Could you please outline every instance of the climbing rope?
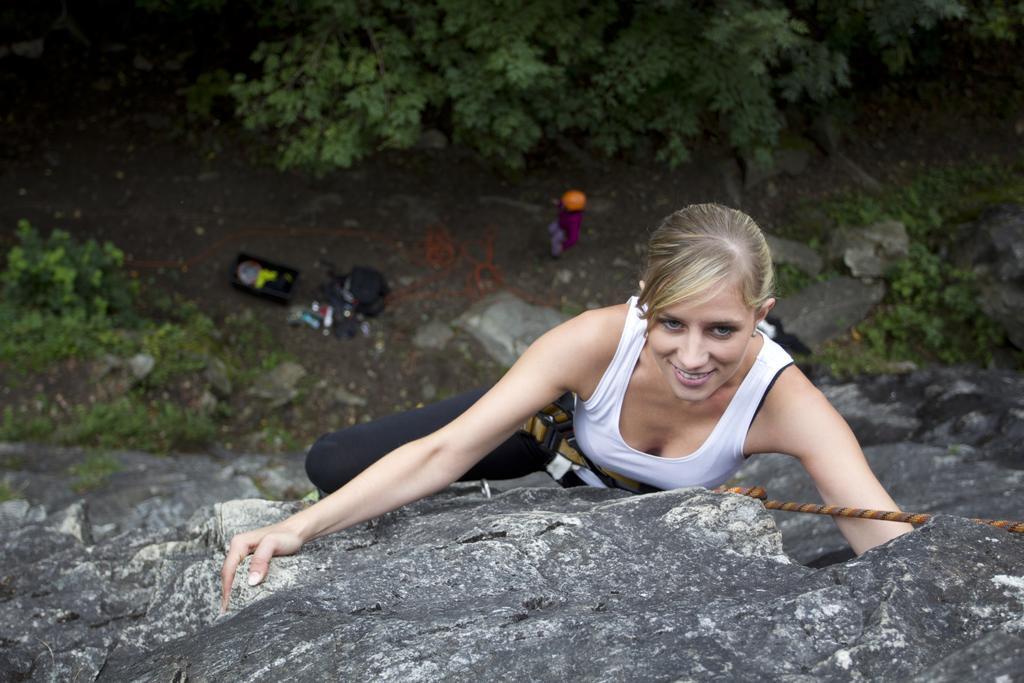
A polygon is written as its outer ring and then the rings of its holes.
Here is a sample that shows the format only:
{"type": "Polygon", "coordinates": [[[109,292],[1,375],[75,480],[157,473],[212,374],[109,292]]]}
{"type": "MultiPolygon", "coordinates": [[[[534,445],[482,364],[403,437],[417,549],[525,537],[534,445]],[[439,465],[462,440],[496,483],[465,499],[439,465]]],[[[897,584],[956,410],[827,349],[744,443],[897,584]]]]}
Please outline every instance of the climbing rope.
{"type": "MultiPolygon", "coordinates": [[[[722,487],[715,488],[715,493],[734,493],[762,500],[764,506],[768,509],[846,517],[902,522],[919,525],[931,519],[934,515],[928,514],[887,511],[805,503],[785,502],[768,500],[766,490],[761,487],[722,487]]],[[[1017,533],[1024,533],[1024,522],[1003,520],[978,519],[974,518],[970,520],[1017,533]]]]}

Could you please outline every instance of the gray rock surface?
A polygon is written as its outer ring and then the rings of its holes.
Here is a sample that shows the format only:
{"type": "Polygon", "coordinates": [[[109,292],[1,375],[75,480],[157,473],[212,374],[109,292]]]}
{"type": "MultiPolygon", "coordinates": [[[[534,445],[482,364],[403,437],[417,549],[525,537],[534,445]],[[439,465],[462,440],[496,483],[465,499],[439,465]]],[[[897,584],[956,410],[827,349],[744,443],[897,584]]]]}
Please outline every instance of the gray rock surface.
{"type": "Polygon", "coordinates": [[[150,374],[155,366],[155,360],[152,355],[145,353],[140,353],[133,356],[127,360],[127,367],[136,381],[141,381],[150,374]]]}
{"type": "MultiPolygon", "coordinates": [[[[635,498],[614,492],[517,489],[486,501],[453,491],[366,526],[320,541],[300,555],[279,561],[267,586],[238,588],[232,614],[178,640],[173,637],[213,618],[209,594],[219,555],[198,557],[199,533],[163,562],[153,593],[161,597],[116,646],[98,680],[337,680],[663,680],[725,678],[732,680],[902,680],[922,672],[939,660],[984,649],[991,659],[977,663],[980,675],[992,678],[1013,664],[1021,626],[1023,539],[948,516],[849,563],[813,571],[786,558],[770,518],[755,501],[690,488],[635,498]]],[[[286,514],[279,506],[253,501],[220,505],[217,525],[203,528],[212,553],[231,531],[286,514]]]]}
{"type": "Polygon", "coordinates": [[[882,283],[865,283],[857,279],[845,277],[836,277],[824,282],[812,284],[794,295],[779,300],[773,312],[784,322],[786,332],[795,335],[805,344],[813,349],[825,341],[846,332],[851,327],[865,318],[873,306],[880,302],[886,292],[882,283]]]}
{"type": "MultiPolygon", "coordinates": [[[[5,482],[26,499],[0,503],[0,680],[202,681],[327,680],[651,680],[922,681],[1015,680],[1024,662],[1024,536],[967,521],[966,516],[1020,518],[1024,473],[1020,453],[1024,377],[1010,373],[952,368],[848,383],[821,383],[865,443],[872,466],[903,508],[942,515],[910,534],[841,564],[845,546],[832,521],[820,516],[768,512],[754,499],[690,488],[636,497],[618,491],[555,488],[544,476],[490,484],[495,496],[487,499],[477,484],[460,484],[379,519],[310,543],[296,556],[275,559],[264,585],[245,586],[246,565],[240,568],[228,616],[218,617],[219,571],[226,542],[236,532],[280,520],[304,504],[251,499],[259,492],[303,487],[300,457],[281,462],[260,455],[155,457],[136,453],[112,454],[121,468],[99,489],[77,494],[65,469],[81,452],[16,445],[0,446],[5,482]]],[[[765,486],[773,499],[818,502],[806,474],[786,455],[754,457],[733,483],[765,486]]]]}
{"type": "MultiPolygon", "coordinates": [[[[904,510],[929,513],[937,511],[968,517],[1024,519],[1024,448],[1024,377],[1015,372],[958,368],[939,368],[905,375],[863,378],[857,382],[820,381],[823,392],[849,423],[863,446],[875,473],[904,510]]],[[[791,457],[772,454],[754,457],[739,473],[735,485],[765,487],[772,499],[802,502],[821,502],[808,476],[791,457]]],[[[846,544],[833,523],[825,517],[774,512],[788,552],[801,562],[815,562],[821,558],[845,553],[846,544]]]]}
{"type": "Polygon", "coordinates": [[[7,486],[33,505],[45,510],[56,511],[87,498],[89,526],[96,540],[126,532],[157,532],[180,526],[198,509],[223,500],[262,496],[293,500],[312,490],[304,471],[304,456],[233,455],[230,459],[199,455],[159,456],[136,452],[120,452],[107,454],[112,472],[95,486],[83,491],[80,480],[72,472],[89,458],[88,453],[77,449],[63,449],[25,444],[0,444],[1,478],[7,486]]]}
{"type": "Polygon", "coordinates": [[[862,378],[855,382],[818,381],[821,389],[850,424],[862,445],[909,442],[957,449],[958,457],[966,461],[985,461],[1015,469],[1024,468],[1024,375],[1004,370],[982,370],[952,367],[931,369],[900,375],[862,378]]]}
{"type": "Polygon", "coordinates": [[[214,356],[208,356],[206,360],[206,365],[204,369],[204,376],[208,383],[213,393],[217,398],[224,399],[230,397],[232,393],[232,383],[226,365],[221,359],[214,356]]]}

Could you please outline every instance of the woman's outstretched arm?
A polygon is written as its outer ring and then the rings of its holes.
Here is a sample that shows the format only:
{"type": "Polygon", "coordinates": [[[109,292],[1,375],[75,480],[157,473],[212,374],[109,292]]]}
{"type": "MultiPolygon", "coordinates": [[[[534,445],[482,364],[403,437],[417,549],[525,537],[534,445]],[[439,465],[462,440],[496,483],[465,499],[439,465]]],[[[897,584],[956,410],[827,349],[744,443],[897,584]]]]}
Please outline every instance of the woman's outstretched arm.
{"type": "MultiPolygon", "coordinates": [[[[898,507],[872,471],[854,434],[846,422],[825,397],[797,367],[791,365],[779,377],[768,396],[748,435],[747,448],[748,452],[780,452],[796,457],[811,477],[825,504],[851,507],[898,511],[898,507]]],[[[854,551],[858,554],[912,530],[912,526],[905,523],[836,517],[836,524],[854,551]]]]}
{"type": "Polygon", "coordinates": [[[445,488],[521,427],[524,421],[565,392],[593,384],[611,358],[617,338],[614,328],[617,307],[582,314],[546,333],[531,346],[496,385],[454,421],[431,434],[395,449],[328,497],[276,524],[233,536],[222,567],[222,610],[226,610],[237,567],[251,554],[248,581],[253,586],[266,578],[271,557],[296,553],[305,542],[376,517],[445,488]]]}

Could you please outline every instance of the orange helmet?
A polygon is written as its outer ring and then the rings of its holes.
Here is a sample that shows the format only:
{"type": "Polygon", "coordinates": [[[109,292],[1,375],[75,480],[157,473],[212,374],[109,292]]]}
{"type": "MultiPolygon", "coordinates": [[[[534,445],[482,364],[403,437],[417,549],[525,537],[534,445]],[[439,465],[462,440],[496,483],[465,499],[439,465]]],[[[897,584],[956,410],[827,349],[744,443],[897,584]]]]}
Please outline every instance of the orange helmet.
{"type": "Polygon", "coordinates": [[[569,211],[582,211],[586,204],[586,197],[583,192],[576,190],[569,190],[562,195],[561,200],[562,205],[569,211]]]}

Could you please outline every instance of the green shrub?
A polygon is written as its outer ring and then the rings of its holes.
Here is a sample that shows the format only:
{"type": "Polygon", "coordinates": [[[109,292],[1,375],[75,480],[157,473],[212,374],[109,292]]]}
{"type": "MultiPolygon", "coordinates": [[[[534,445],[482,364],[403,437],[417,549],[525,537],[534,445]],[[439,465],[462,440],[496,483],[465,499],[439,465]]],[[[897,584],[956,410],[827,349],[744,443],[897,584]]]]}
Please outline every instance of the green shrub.
{"type": "Polygon", "coordinates": [[[213,117],[215,107],[220,101],[231,99],[230,91],[232,80],[230,75],[224,68],[220,68],[200,74],[194,83],[185,89],[186,110],[190,116],[200,120],[207,120],[213,117]]]}
{"type": "Polygon", "coordinates": [[[776,295],[779,297],[785,297],[793,294],[808,286],[817,279],[792,264],[780,264],[775,267],[776,275],[776,295]]]}
{"type": "Polygon", "coordinates": [[[18,223],[17,234],[20,244],[8,251],[6,269],[0,274],[5,302],[19,309],[84,319],[125,316],[131,315],[135,285],[122,271],[123,253],[108,241],[102,245],[91,239],[81,244],[64,231],[55,229],[46,240],[24,219],[18,223]]]}
{"type": "Polygon", "coordinates": [[[200,371],[205,367],[207,355],[211,352],[215,344],[213,334],[215,330],[213,320],[197,312],[180,323],[163,323],[149,327],[144,334],[141,343],[141,350],[152,356],[155,361],[153,371],[145,380],[147,386],[161,386],[174,377],[194,372],[200,371]]]}
{"type": "Polygon", "coordinates": [[[910,255],[896,265],[889,276],[889,291],[883,304],[864,329],[864,335],[877,354],[890,359],[921,359],[953,364],[966,362],[987,363],[992,359],[991,349],[1004,342],[1004,336],[998,325],[981,312],[977,304],[978,291],[971,273],[953,267],[919,243],[911,244],[910,255]]]}

